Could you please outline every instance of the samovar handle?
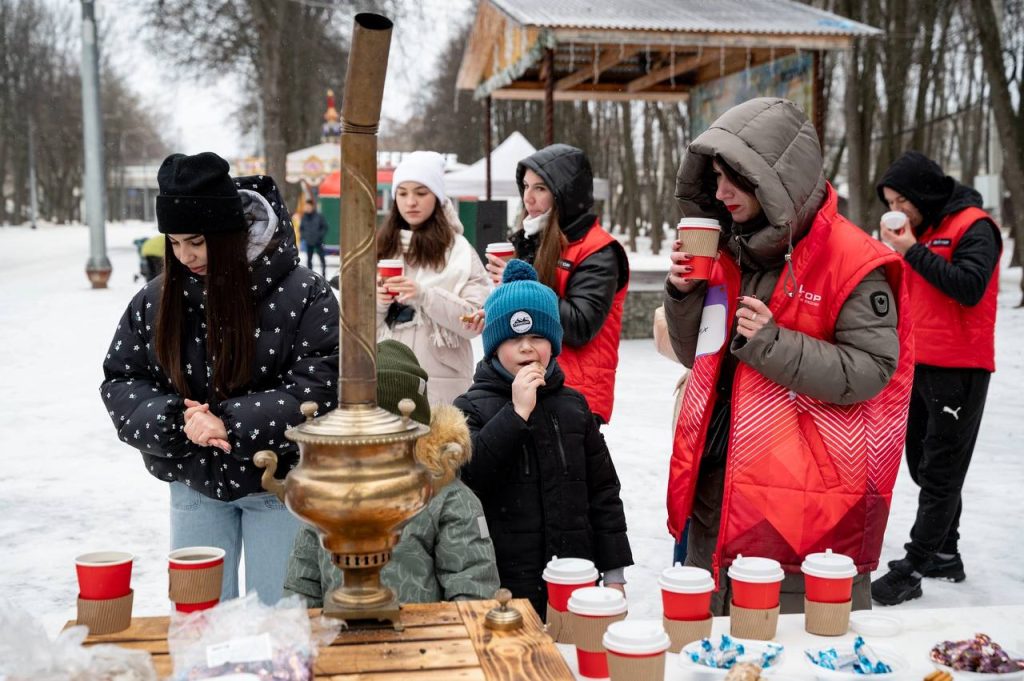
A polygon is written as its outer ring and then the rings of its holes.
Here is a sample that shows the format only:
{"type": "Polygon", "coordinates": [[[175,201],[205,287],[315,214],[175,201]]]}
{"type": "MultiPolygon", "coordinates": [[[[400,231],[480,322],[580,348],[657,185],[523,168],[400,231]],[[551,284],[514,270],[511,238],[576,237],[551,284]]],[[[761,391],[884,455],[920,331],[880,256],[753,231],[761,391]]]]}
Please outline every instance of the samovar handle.
{"type": "Polygon", "coordinates": [[[265,490],[274,494],[284,503],[285,498],[285,486],[283,482],[275,478],[275,475],[278,464],[278,458],[275,452],[268,450],[261,450],[254,455],[253,461],[256,466],[264,469],[261,479],[261,485],[265,490]]]}
{"type": "MultiPolygon", "coordinates": [[[[283,502],[285,501],[285,484],[274,476],[279,462],[276,453],[270,450],[261,450],[254,455],[253,461],[256,466],[264,469],[261,479],[261,485],[265,490],[274,494],[283,502]]],[[[319,407],[316,401],[308,401],[300,404],[300,410],[307,422],[312,421],[319,407]]]]}

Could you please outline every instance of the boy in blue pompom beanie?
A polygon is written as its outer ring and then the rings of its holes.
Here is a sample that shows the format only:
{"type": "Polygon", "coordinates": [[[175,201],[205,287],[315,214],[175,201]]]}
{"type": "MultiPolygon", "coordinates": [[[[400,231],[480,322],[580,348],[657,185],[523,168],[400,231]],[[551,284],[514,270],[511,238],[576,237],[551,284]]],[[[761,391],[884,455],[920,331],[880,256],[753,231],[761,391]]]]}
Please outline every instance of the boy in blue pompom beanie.
{"type": "Polygon", "coordinates": [[[548,609],[543,572],[552,556],[591,559],[602,574],[605,585],[623,589],[625,567],[632,564],[619,483],[607,446],[584,396],[564,384],[565,377],[555,358],[561,350],[562,334],[556,293],[538,281],[532,265],[513,259],[506,265],[501,285],[490,294],[484,305],[484,359],[478,363],[472,387],[453,403],[467,416],[474,456],[462,469],[462,480],[480,497],[494,544],[501,583],[517,597],[529,598],[535,609],[556,629],[561,625],[561,613],[548,609]]]}

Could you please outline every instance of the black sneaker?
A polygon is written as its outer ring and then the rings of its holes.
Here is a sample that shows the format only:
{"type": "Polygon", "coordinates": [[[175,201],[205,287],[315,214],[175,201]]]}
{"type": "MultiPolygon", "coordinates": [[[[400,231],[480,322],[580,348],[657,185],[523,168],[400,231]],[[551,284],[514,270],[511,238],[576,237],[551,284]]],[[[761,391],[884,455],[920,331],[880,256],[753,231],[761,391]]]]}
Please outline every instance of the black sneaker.
{"type": "MultiPolygon", "coordinates": [[[[922,567],[919,571],[923,577],[936,579],[956,583],[963,582],[966,578],[964,567],[961,556],[957,552],[952,558],[944,559],[937,556],[932,556],[922,567]]],[[[887,563],[890,570],[894,569],[895,564],[900,561],[892,560],[887,563]]]]}
{"type": "Polygon", "coordinates": [[[921,578],[913,576],[914,568],[908,559],[896,560],[888,573],[873,581],[871,585],[871,593],[874,600],[883,605],[897,605],[906,601],[921,597],[923,593],[921,587],[921,578]]]}

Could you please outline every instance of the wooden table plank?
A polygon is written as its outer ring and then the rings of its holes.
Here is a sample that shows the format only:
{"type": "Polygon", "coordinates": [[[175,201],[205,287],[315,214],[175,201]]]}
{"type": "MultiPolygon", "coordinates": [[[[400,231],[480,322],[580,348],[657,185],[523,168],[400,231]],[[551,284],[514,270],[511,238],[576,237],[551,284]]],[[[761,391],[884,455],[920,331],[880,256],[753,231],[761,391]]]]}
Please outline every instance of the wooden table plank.
{"type": "Polygon", "coordinates": [[[488,681],[482,669],[476,668],[428,670],[416,672],[414,678],[408,671],[394,672],[377,672],[350,674],[316,676],[317,681],[488,681]]]}
{"type": "Polygon", "coordinates": [[[461,622],[456,624],[408,626],[401,632],[394,631],[390,626],[379,629],[351,629],[341,631],[331,646],[394,641],[423,641],[468,638],[468,632],[465,626],[461,622]]]}
{"type": "Polygon", "coordinates": [[[543,627],[539,617],[526,599],[514,599],[509,603],[523,614],[524,624],[521,629],[511,632],[492,631],[484,626],[486,612],[497,605],[495,601],[465,601],[457,603],[463,621],[468,629],[486,678],[491,681],[529,679],[533,681],[574,681],[574,676],[543,627]]]}
{"type": "MultiPolygon", "coordinates": [[[[112,643],[118,643],[125,641],[166,640],[168,629],[169,617],[163,616],[161,617],[147,617],[133,618],[128,629],[116,633],[101,635],[90,635],[86,640],[85,644],[112,643]]],[[[77,625],[76,620],[70,620],[64,625],[64,629],[77,625]]]]}
{"type": "Polygon", "coordinates": [[[388,671],[413,671],[435,669],[481,667],[472,643],[469,639],[439,641],[367,644],[346,646],[331,646],[320,650],[314,669],[316,675],[388,671]]]}

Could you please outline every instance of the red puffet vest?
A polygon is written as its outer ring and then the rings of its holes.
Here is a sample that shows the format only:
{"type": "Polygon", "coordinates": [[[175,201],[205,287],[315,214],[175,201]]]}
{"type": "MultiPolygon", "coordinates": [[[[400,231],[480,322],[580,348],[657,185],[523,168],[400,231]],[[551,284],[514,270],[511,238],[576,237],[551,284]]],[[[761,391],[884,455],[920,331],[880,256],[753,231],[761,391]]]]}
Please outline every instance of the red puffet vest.
{"type": "MultiPolygon", "coordinates": [[[[828,549],[852,557],[861,573],[877,567],[894,484],[902,456],[913,371],[913,352],[908,300],[900,257],[838,214],[832,187],[808,234],[797,245],[791,258],[799,288],[791,298],[785,291],[782,275],[769,303],[777,325],[832,343],[838,313],[854,288],[870,272],[883,266],[899,310],[898,333],[901,348],[897,369],[888,384],[873,398],[845,407],[792,392],[740,362],[735,375],[719,537],[712,560],[715,576],[739,554],[774,558],[789,572],[798,572],[804,556],[828,549]]],[[[678,538],[690,513],[719,374],[740,290],[741,274],[733,259],[724,252],[713,270],[706,295],[697,354],[676,426],[668,489],[668,522],[670,532],[678,538]]]]}
{"type": "MultiPolygon", "coordinates": [[[[627,283],[615,294],[610,311],[601,329],[591,341],[580,347],[572,347],[563,343],[561,353],[557,359],[565,375],[565,383],[584,395],[592,412],[598,415],[606,424],[610,422],[613,408],[615,379],[618,362],[618,350],[624,303],[628,288],[628,272],[627,283]]],[[[584,237],[569,244],[562,254],[556,273],[557,278],[555,291],[560,299],[564,298],[569,280],[578,265],[591,255],[612,243],[616,240],[595,222],[584,237]]]]}
{"type": "MultiPolygon", "coordinates": [[[[913,319],[916,356],[916,363],[940,367],[961,368],[980,368],[991,372],[995,371],[994,345],[999,273],[998,261],[980,302],[972,307],[964,306],[932,285],[909,266],[906,267],[913,319]]],[[[948,216],[936,227],[923,232],[918,242],[946,261],[950,261],[962,237],[975,222],[985,219],[995,223],[987,213],[979,208],[970,207],[948,216]]]]}

